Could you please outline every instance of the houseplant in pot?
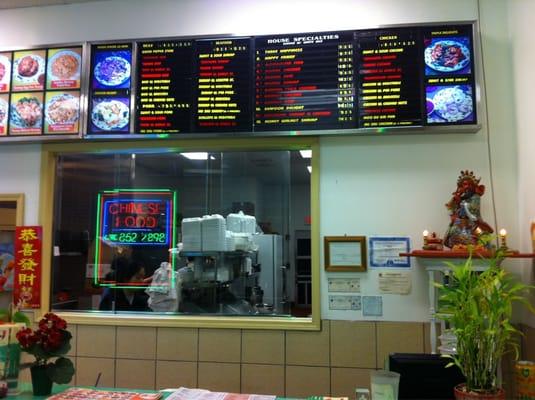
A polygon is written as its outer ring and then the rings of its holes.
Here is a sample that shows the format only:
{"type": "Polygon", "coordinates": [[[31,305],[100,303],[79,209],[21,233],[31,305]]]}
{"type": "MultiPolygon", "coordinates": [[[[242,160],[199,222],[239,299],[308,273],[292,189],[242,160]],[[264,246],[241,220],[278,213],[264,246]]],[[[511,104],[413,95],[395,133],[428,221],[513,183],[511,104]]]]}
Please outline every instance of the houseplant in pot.
{"type": "Polygon", "coordinates": [[[457,365],[466,379],[466,383],[455,388],[456,399],[505,399],[505,391],[498,387],[498,367],[505,353],[514,352],[518,357],[518,337],[521,333],[511,323],[514,303],[523,304],[533,312],[534,310],[528,299],[528,292],[534,288],[517,281],[514,276],[500,267],[501,262],[506,257],[506,249],[500,248],[491,252],[492,256],[482,260],[488,268],[482,272],[474,272],[472,253],[463,264],[447,263],[452,270],[448,284],[437,284],[441,293],[440,300],[439,316],[450,323],[457,340],[456,354],[446,356],[452,359],[451,365],[457,365]]]}
{"type": "Polygon", "coordinates": [[[53,382],[60,384],[65,384],[70,382],[75,371],[73,364],[68,358],[63,356],[71,349],[70,342],[72,335],[68,330],[66,321],[52,313],[48,313],[40,320],[36,331],[28,328],[22,330],[17,333],[17,338],[21,346],[22,350],[34,356],[36,360],[28,365],[31,369],[32,385],[34,395],[47,395],[51,393],[52,386],[53,382]]]}

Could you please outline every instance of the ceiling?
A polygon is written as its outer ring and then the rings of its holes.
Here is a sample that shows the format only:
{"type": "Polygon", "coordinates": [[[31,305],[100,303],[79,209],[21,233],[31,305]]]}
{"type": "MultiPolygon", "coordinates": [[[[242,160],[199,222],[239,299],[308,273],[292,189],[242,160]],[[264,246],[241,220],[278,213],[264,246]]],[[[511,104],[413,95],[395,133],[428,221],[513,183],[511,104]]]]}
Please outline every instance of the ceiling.
{"type": "Polygon", "coordinates": [[[0,9],[9,9],[29,7],[33,7],[53,5],[66,4],[78,3],[96,1],[103,1],[101,0],[0,0],[0,9]]]}

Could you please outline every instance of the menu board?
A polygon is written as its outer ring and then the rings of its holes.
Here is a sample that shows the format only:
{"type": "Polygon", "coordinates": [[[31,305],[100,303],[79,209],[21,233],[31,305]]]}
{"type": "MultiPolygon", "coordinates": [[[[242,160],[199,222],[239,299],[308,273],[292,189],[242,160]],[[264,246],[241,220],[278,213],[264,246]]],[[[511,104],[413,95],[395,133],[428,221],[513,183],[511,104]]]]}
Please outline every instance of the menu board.
{"type": "Polygon", "coordinates": [[[368,128],[421,125],[422,121],[421,94],[421,70],[419,30],[408,28],[391,29],[364,31],[357,34],[358,49],[356,60],[358,80],[358,116],[360,128],[368,128]]]}
{"type": "Polygon", "coordinates": [[[355,122],[354,44],[353,32],[334,32],[262,37],[255,38],[255,131],[277,130],[354,128],[355,122]]]}
{"type": "Polygon", "coordinates": [[[45,134],[79,134],[81,73],[82,59],[82,46],[67,48],[35,49],[0,53],[0,136],[35,136],[45,134]],[[79,89],[65,92],[65,88],[72,89],[79,89]]]}
{"type": "Polygon", "coordinates": [[[425,95],[426,125],[452,125],[477,123],[476,113],[474,67],[473,62],[474,56],[471,25],[460,25],[456,26],[449,25],[422,28],[423,42],[424,46],[423,57],[425,64],[425,95]]]}
{"type": "Polygon", "coordinates": [[[251,91],[251,40],[246,39],[196,40],[196,70],[195,121],[193,129],[197,132],[231,132],[252,131],[251,99],[250,95],[251,91]]]}
{"type": "Polygon", "coordinates": [[[191,107],[193,95],[193,50],[192,41],[186,40],[184,41],[159,41],[138,43],[137,58],[138,74],[136,96],[137,113],[136,122],[136,132],[144,134],[175,133],[187,132],[191,131],[191,107]]]}
{"type": "Polygon", "coordinates": [[[91,50],[90,85],[90,97],[88,129],[88,134],[99,134],[130,133],[130,98],[132,65],[132,43],[114,43],[93,45],[91,50]]]}

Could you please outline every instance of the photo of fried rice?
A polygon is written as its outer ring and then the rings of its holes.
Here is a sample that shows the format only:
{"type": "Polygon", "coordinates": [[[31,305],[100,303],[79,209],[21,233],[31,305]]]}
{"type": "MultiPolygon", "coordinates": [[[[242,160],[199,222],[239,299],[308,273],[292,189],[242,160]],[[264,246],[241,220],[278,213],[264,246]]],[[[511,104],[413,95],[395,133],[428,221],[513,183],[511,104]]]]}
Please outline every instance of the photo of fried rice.
{"type": "Polygon", "coordinates": [[[77,53],[68,50],[64,50],[59,52],[54,55],[50,61],[50,73],[53,78],[62,79],[69,79],[74,77],[79,74],[80,68],[80,57],[77,53]]]}
{"type": "Polygon", "coordinates": [[[11,124],[17,127],[24,128],[28,128],[41,127],[42,111],[42,105],[36,97],[23,97],[16,102],[11,112],[11,124]]]}
{"type": "Polygon", "coordinates": [[[49,125],[72,124],[79,120],[79,99],[71,94],[64,93],[52,97],[47,103],[45,109],[45,116],[46,120],[49,125]]]}
{"type": "Polygon", "coordinates": [[[468,117],[473,111],[472,89],[468,86],[454,86],[452,87],[446,87],[437,91],[433,98],[433,103],[435,107],[435,112],[442,118],[448,122],[454,122],[461,121],[468,117]]]}

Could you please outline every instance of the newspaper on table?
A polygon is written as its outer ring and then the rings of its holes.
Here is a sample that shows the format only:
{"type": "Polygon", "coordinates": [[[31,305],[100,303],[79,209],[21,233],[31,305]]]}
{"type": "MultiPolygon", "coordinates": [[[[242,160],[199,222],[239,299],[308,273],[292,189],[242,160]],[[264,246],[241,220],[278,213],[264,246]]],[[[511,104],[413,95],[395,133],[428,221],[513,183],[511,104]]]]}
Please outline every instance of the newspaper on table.
{"type": "Polygon", "coordinates": [[[214,392],[203,389],[193,389],[181,387],[179,389],[171,393],[165,400],[275,400],[277,396],[267,395],[242,394],[223,392],[214,392]]]}
{"type": "Polygon", "coordinates": [[[76,388],[70,388],[62,392],[46,398],[49,400],[157,400],[161,398],[161,393],[143,393],[132,391],[122,391],[76,388]]]}

